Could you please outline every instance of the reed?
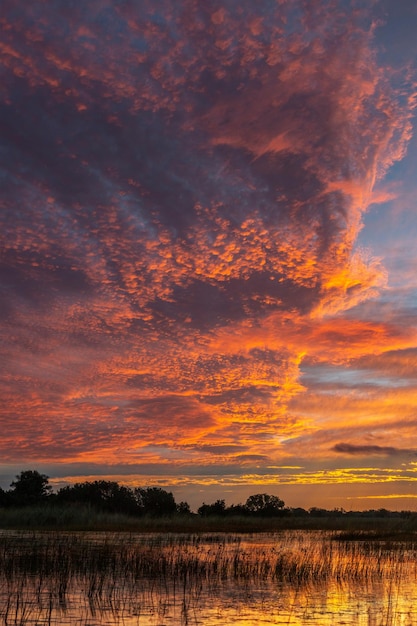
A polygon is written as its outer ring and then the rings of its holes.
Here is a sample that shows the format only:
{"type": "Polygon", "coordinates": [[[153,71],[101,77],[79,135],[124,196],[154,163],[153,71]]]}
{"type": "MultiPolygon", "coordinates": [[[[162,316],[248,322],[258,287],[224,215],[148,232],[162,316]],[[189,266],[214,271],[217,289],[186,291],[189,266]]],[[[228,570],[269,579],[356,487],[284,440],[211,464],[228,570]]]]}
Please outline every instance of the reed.
{"type": "Polygon", "coordinates": [[[286,582],[326,580],[335,576],[340,580],[370,578],[381,574],[383,564],[387,562],[391,571],[396,561],[404,562],[404,554],[417,551],[417,542],[403,542],[379,541],[369,537],[361,542],[340,539],[338,535],[317,535],[317,540],[312,542],[310,534],[278,533],[268,548],[258,546],[252,535],[252,544],[242,543],[242,535],[213,534],[169,535],[158,534],[142,535],[119,533],[98,534],[94,533],[17,532],[0,535],[0,576],[7,580],[36,575],[38,581],[52,579],[64,590],[64,580],[78,578],[102,580],[108,585],[123,578],[130,582],[142,579],[173,579],[177,580],[201,578],[212,581],[219,579],[246,579],[254,581],[270,578],[286,582]]]}
{"type": "Polygon", "coordinates": [[[366,585],[376,582],[400,580],[406,568],[416,568],[417,545],[413,542],[394,544],[369,538],[363,541],[337,540],[335,534],[280,532],[263,540],[259,535],[211,534],[167,534],[43,532],[0,533],[0,608],[0,618],[5,625],[37,622],[36,614],[61,616],[70,601],[74,602],[74,589],[91,610],[140,614],[145,609],[160,612],[179,597],[184,615],[197,605],[202,594],[215,594],[226,585],[246,592],[268,586],[298,589],[316,586],[357,584],[366,585]]]}

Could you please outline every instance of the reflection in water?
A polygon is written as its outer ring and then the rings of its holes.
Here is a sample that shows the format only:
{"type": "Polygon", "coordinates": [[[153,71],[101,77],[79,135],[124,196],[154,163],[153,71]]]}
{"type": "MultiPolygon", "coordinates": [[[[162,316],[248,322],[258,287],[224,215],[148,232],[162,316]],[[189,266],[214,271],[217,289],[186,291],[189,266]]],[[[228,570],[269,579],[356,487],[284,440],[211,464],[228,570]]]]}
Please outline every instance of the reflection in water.
{"type": "Polygon", "coordinates": [[[5,533],[0,534],[0,620],[5,625],[57,626],[74,625],[138,626],[193,625],[217,626],[226,624],[241,626],[281,624],[327,626],[338,624],[353,626],[408,626],[417,623],[416,557],[417,545],[371,541],[339,541],[329,534],[313,532],[291,532],[263,535],[146,535],[66,533],[5,533]]]}

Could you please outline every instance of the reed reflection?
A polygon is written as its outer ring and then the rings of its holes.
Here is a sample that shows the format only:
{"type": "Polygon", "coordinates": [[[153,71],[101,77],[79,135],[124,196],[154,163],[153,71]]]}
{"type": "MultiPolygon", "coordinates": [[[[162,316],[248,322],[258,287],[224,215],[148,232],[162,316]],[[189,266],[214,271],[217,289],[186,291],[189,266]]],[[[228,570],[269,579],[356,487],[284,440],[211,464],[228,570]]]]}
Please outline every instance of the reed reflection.
{"type": "Polygon", "coordinates": [[[5,533],[0,534],[0,617],[3,624],[61,625],[88,624],[159,626],[165,622],[182,626],[193,624],[247,626],[251,624],[281,624],[329,626],[336,622],[358,626],[402,626],[417,622],[416,558],[417,543],[380,541],[368,539],[352,541],[321,532],[286,532],[264,535],[149,535],[65,533],[5,533]]]}

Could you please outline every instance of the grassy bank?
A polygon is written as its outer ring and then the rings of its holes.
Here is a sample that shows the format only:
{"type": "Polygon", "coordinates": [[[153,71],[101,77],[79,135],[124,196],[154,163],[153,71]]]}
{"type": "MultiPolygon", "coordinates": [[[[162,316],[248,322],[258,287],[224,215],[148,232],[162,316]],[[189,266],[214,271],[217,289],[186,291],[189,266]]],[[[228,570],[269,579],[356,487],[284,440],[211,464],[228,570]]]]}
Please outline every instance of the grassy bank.
{"type": "Polygon", "coordinates": [[[57,507],[44,505],[29,507],[0,509],[0,528],[22,530],[75,530],[98,531],[155,532],[184,532],[188,533],[209,532],[268,532],[293,529],[318,530],[334,530],[354,534],[365,532],[371,532],[383,535],[390,535],[412,534],[417,531],[417,517],[413,515],[406,517],[368,517],[349,515],[340,516],[300,517],[287,516],[271,518],[240,516],[214,516],[202,517],[198,515],[175,515],[168,517],[137,517],[113,513],[104,513],[88,507],[76,506],[57,507]]]}

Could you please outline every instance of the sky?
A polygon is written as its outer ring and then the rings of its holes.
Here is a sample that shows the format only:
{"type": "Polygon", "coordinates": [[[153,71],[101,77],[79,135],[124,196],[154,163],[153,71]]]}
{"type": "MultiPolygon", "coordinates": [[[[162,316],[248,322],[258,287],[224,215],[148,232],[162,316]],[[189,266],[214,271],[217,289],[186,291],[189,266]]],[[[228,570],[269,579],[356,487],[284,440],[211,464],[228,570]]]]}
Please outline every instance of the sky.
{"type": "Polygon", "coordinates": [[[54,488],[86,480],[107,479],[131,486],[161,486],[194,507],[224,498],[228,506],[256,493],[276,494],[292,507],[417,509],[417,220],[416,203],[417,5],[415,0],[153,0],[2,0],[0,50],[1,91],[0,106],[0,484],[6,489],[19,471],[32,468],[47,474],[54,488]]]}

